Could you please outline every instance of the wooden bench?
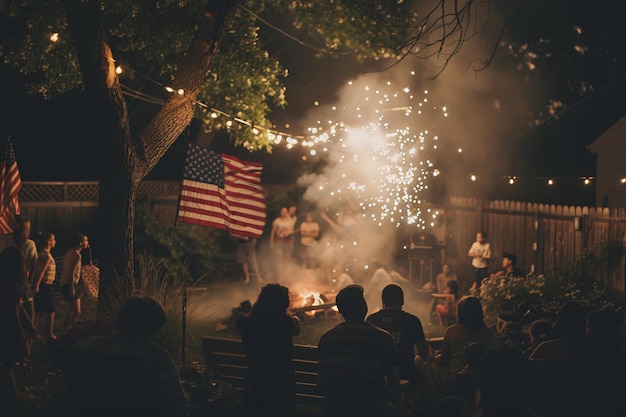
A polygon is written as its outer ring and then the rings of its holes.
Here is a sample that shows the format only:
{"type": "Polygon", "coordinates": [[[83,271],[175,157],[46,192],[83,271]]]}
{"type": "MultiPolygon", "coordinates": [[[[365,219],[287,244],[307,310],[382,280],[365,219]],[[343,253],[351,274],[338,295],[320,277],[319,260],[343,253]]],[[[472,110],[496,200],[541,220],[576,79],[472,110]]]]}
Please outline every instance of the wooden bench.
{"type": "MultiPolygon", "coordinates": [[[[243,390],[247,365],[247,358],[241,340],[207,336],[203,336],[202,345],[207,366],[216,373],[218,378],[230,383],[235,391],[243,390]]],[[[318,369],[318,361],[317,346],[294,344],[293,361],[296,378],[296,400],[298,404],[314,406],[321,406],[323,396],[318,389],[317,385],[318,369]]],[[[441,349],[442,338],[433,338],[429,340],[434,350],[441,349]]]]}
{"type": "MultiPolygon", "coordinates": [[[[247,368],[247,358],[241,340],[217,337],[205,336],[202,339],[202,345],[207,366],[216,373],[219,378],[230,383],[235,391],[243,391],[245,376],[247,368]]],[[[318,365],[317,346],[294,344],[293,357],[293,363],[295,371],[296,385],[296,400],[298,404],[313,406],[321,406],[323,398],[317,387],[318,365]]]]}

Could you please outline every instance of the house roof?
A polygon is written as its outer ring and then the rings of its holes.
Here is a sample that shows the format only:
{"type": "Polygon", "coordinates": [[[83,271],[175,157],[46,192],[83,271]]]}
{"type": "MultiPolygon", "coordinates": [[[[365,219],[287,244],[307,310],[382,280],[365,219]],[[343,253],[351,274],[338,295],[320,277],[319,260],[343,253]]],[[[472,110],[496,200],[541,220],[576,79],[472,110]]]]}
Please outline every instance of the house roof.
{"type": "Polygon", "coordinates": [[[619,119],[619,120],[603,133],[594,141],[588,146],[589,151],[593,153],[598,153],[601,142],[618,141],[626,143],[626,114],[619,119]]]}

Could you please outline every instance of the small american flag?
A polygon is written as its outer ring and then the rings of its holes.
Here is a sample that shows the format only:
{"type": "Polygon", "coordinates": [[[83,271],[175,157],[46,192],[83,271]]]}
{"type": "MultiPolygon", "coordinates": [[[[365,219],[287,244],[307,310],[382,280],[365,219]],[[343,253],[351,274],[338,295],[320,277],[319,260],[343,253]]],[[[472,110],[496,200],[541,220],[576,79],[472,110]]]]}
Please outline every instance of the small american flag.
{"type": "Polygon", "coordinates": [[[262,164],[244,161],[229,155],[217,153],[195,144],[189,144],[186,159],[185,172],[182,183],[178,214],[178,220],[182,222],[223,229],[238,237],[259,237],[263,231],[266,219],[266,208],[263,189],[260,182],[262,164]]]}
{"type": "Polygon", "coordinates": [[[4,158],[0,165],[0,235],[4,235],[12,233],[18,227],[14,216],[20,214],[20,208],[18,198],[18,194],[22,185],[21,179],[18,168],[12,143],[9,137],[7,144],[4,158]]]}

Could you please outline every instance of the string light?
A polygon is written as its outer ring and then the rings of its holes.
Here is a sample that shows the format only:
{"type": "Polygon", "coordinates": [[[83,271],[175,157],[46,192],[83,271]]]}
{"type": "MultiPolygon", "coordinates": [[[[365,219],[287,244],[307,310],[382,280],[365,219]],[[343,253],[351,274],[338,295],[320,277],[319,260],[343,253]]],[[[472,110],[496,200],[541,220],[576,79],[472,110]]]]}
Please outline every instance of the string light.
{"type": "MultiPolygon", "coordinates": [[[[309,128],[309,132],[313,137],[308,138],[304,135],[296,135],[265,128],[254,126],[252,130],[254,134],[259,134],[265,132],[275,145],[278,145],[285,140],[287,148],[292,149],[294,145],[299,144],[305,147],[311,147],[320,143],[326,143],[329,139],[328,133],[318,134],[319,128],[309,128]]],[[[252,126],[251,122],[232,116],[225,112],[212,108],[206,104],[195,100],[190,99],[193,103],[211,110],[209,117],[215,119],[221,116],[231,119],[225,123],[227,127],[232,127],[234,121],[243,125],[252,126]]],[[[116,74],[121,75],[126,69],[163,88],[167,92],[172,94],[175,90],[178,95],[184,96],[185,92],[183,88],[176,90],[169,86],[164,85],[137,71],[127,66],[117,65],[115,69],[116,74]]],[[[552,178],[542,177],[533,177],[507,176],[508,183],[512,185],[518,181],[523,180],[543,179],[550,186],[554,185],[556,181],[552,178]]],[[[585,177],[561,178],[561,180],[566,179],[581,179],[585,185],[589,185],[594,177],[587,176],[585,177]]],[[[58,32],[54,32],[49,36],[50,41],[54,43],[59,42],[60,36],[58,32]]],[[[441,175],[441,172],[436,168],[431,171],[430,175],[434,177],[441,175]]],[[[406,106],[402,108],[408,117],[411,113],[412,107],[406,106]]],[[[470,174],[470,181],[475,182],[479,180],[477,174],[470,174]]],[[[443,116],[448,117],[448,110],[446,106],[442,106],[443,116]]],[[[318,150],[311,149],[308,153],[312,156],[317,155],[318,150]]],[[[418,105],[421,107],[423,103],[428,103],[428,98],[424,97],[418,105]]],[[[620,184],[626,184],[626,176],[619,178],[620,184]]],[[[391,100],[389,95],[385,95],[383,101],[388,103],[391,100]]],[[[326,153],[331,149],[325,146],[319,150],[326,153]]],[[[403,93],[410,93],[410,89],[404,88],[403,93]]],[[[456,152],[462,153],[463,149],[459,147],[456,152]]],[[[314,103],[316,107],[321,104],[316,100],[314,103]]],[[[332,105],[331,110],[336,111],[337,107],[332,105]]],[[[336,132],[337,126],[329,130],[336,132]]],[[[107,58],[113,62],[117,62],[111,57],[107,58]]],[[[347,84],[350,86],[354,84],[350,80],[347,84]]],[[[150,97],[156,102],[159,100],[154,97],[150,97]]],[[[380,89],[375,94],[381,95],[380,89]]],[[[428,90],[424,90],[424,94],[428,94],[428,90]]],[[[329,120],[328,123],[330,126],[333,122],[329,120]]],[[[435,144],[432,149],[438,149],[435,144]]],[[[437,140],[436,135],[432,140],[437,140]]],[[[386,85],[391,86],[390,81],[386,85]]],[[[287,123],[286,128],[290,127],[287,123]]],[[[396,97],[398,93],[393,96],[396,97]]]]}

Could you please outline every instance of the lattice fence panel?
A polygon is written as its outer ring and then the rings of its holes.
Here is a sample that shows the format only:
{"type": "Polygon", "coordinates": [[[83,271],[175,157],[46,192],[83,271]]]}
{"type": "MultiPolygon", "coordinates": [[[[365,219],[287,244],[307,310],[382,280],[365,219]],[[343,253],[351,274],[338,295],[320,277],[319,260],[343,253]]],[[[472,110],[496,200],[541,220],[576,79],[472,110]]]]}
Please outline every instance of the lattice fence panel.
{"type": "Polygon", "coordinates": [[[19,193],[19,200],[22,202],[40,202],[59,201],[63,201],[64,193],[64,188],[63,183],[23,183],[22,187],[19,193]]]}
{"type": "Polygon", "coordinates": [[[67,197],[68,201],[98,201],[99,197],[99,187],[98,183],[80,183],[74,184],[68,183],[67,188],[67,197]]]}

